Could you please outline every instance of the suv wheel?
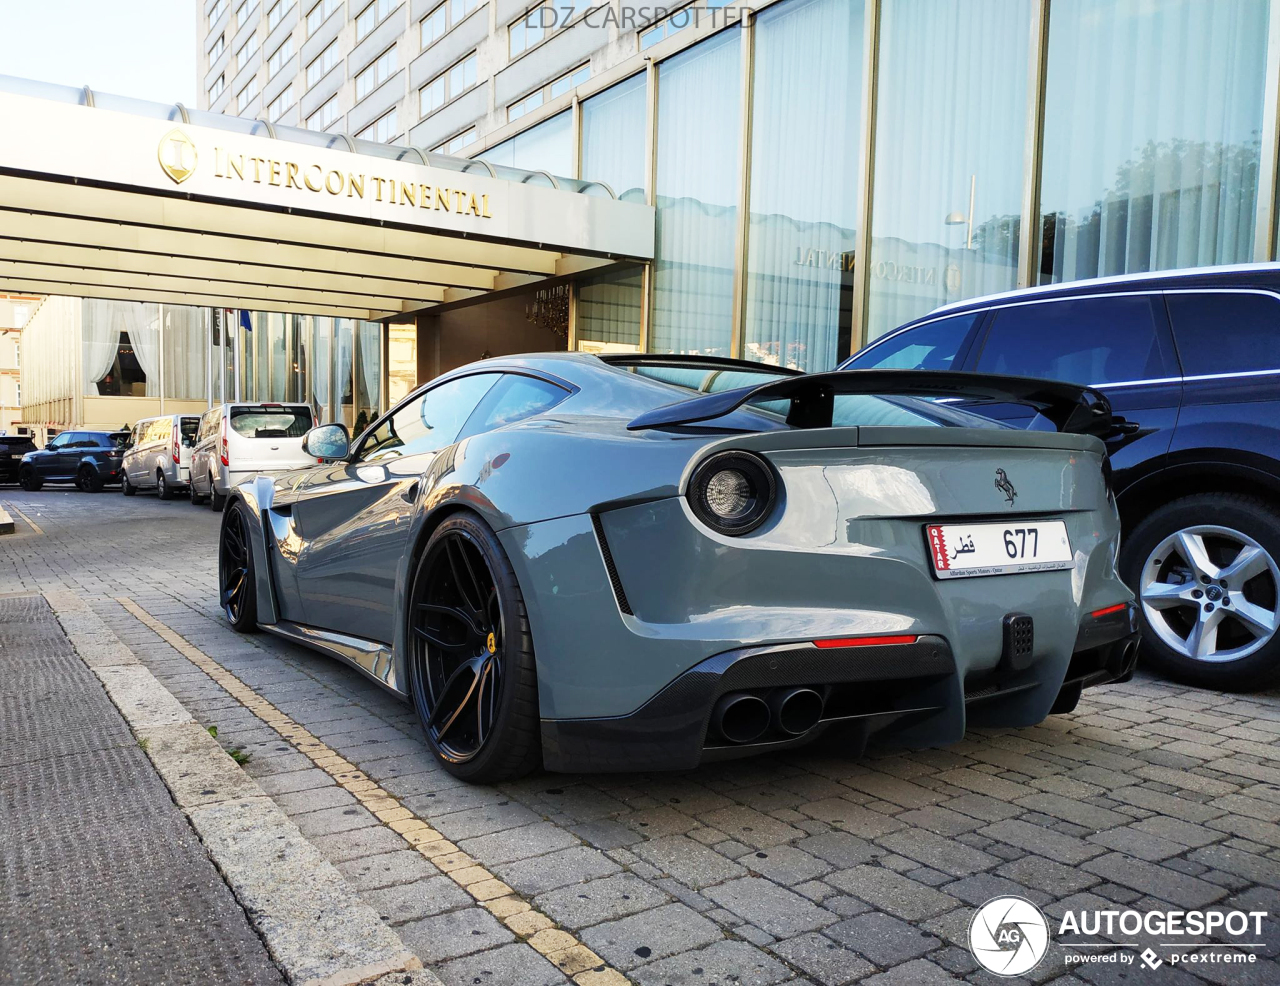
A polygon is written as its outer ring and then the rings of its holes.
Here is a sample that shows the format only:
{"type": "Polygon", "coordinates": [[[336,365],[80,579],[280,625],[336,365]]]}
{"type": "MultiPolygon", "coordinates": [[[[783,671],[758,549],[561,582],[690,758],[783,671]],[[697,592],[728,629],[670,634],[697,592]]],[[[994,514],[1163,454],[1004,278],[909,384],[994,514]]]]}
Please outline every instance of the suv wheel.
{"type": "Polygon", "coordinates": [[[1121,550],[1121,574],[1138,595],[1143,629],[1142,658],[1171,677],[1197,685],[1228,690],[1257,690],[1280,682],[1280,516],[1262,500],[1244,495],[1214,493],[1186,497],[1159,508],[1137,526],[1121,550]]]}
{"type": "Polygon", "coordinates": [[[32,492],[40,490],[43,485],[43,480],[38,477],[32,467],[28,466],[21,470],[19,476],[19,483],[22,488],[27,491],[32,492]]]}
{"type": "Polygon", "coordinates": [[[82,492],[96,493],[102,490],[103,484],[100,475],[90,465],[83,465],[78,472],[75,486],[82,492]]]}
{"type": "Polygon", "coordinates": [[[167,479],[162,469],[157,469],[157,493],[160,500],[171,500],[174,494],[168,484],[167,479]]]}
{"type": "Polygon", "coordinates": [[[121,472],[121,491],[124,496],[134,496],[136,491],[130,482],[127,472],[122,467],[121,472]]]}

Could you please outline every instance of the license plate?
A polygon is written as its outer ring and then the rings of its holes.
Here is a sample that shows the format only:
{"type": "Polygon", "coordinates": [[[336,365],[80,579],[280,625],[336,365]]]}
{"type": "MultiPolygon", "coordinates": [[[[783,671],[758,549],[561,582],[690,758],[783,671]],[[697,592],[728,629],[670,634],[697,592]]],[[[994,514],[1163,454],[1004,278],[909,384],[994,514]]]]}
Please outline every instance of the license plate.
{"type": "Polygon", "coordinates": [[[1015,522],[1003,523],[926,525],[926,535],[936,577],[943,579],[1069,569],[1073,568],[1074,561],[1065,525],[1062,521],[1015,522]]]}

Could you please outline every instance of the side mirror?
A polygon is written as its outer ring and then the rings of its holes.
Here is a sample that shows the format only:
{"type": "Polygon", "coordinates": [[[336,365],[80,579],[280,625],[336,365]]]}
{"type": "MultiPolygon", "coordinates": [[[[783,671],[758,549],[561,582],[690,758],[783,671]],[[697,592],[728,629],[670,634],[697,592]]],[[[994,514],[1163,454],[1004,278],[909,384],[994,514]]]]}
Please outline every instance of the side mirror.
{"type": "Polygon", "coordinates": [[[344,459],[348,454],[350,442],[350,435],[345,425],[340,423],[330,423],[315,427],[308,431],[304,437],[302,447],[304,452],[321,460],[335,460],[344,459]]]}

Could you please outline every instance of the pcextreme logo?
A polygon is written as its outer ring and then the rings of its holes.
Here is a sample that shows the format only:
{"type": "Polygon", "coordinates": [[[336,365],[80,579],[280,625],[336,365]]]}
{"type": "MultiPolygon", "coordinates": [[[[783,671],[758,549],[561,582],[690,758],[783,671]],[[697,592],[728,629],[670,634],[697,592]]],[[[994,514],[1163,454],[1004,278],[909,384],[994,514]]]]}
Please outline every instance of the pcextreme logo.
{"type": "MultiPolygon", "coordinates": [[[[1248,965],[1257,962],[1255,949],[1263,947],[1263,923],[1269,911],[1117,910],[1065,911],[1056,932],[1066,965],[1114,965],[1154,971],[1165,965],[1248,965]],[[1144,935],[1166,951],[1163,956],[1141,939],[1144,935]]],[[[998,976],[1011,977],[1027,974],[1045,958],[1052,933],[1047,917],[1033,902],[1017,896],[1000,896],[985,903],[973,914],[968,933],[969,948],[975,960],[986,970],[998,976]]]]}
{"type": "Polygon", "coordinates": [[[194,143],[182,130],[175,128],[162,137],[158,149],[158,160],[164,173],[177,184],[181,184],[195,172],[198,159],[197,151],[194,143]]]}

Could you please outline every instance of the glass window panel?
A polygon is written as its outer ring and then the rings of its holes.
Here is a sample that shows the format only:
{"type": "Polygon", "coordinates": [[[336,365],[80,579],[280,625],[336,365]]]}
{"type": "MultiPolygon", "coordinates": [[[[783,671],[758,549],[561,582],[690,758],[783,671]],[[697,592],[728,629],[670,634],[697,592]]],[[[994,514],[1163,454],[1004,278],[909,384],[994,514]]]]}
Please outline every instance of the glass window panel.
{"type": "Polygon", "coordinates": [[[564,388],[539,379],[516,374],[504,374],[479,404],[459,434],[460,438],[476,435],[519,421],[552,408],[570,395],[564,388]]]}
{"type": "Polygon", "coordinates": [[[335,420],[340,421],[351,428],[354,422],[352,384],[353,386],[353,368],[354,324],[351,318],[334,318],[334,349],[335,353],[333,387],[333,398],[335,402],[335,420]]]}
{"type": "Polygon", "coordinates": [[[736,222],[740,167],[740,31],[734,28],[721,33],[662,63],[659,67],[657,165],[657,253],[654,264],[654,302],[650,350],[730,356],[736,222]]]}
{"type": "Polygon", "coordinates": [[[1059,380],[1093,385],[1170,377],[1170,354],[1166,353],[1152,315],[1153,296],[1128,295],[1077,299],[1015,306],[995,310],[977,365],[977,371],[1059,380]]]}
{"type": "Polygon", "coordinates": [[[1023,181],[1027,64],[1032,4],[1021,0],[896,0],[883,6],[867,327],[868,340],[945,302],[1015,288],[1023,181]]]}
{"type": "Polygon", "coordinates": [[[1237,293],[1169,293],[1165,296],[1182,365],[1192,374],[1229,373],[1280,369],[1280,304],[1273,295],[1237,293]]]}
{"type": "Polygon", "coordinates": [[[92,395],[159,397],[160,355],[159,308],[157,304],[93,299],[83,301],[82,338],[82,368],[84,379],[84,393],[92,395]]]}
{"type": "Polygon", "coordinates": [[[572,127],[571,112],[565,111],[490,149],[482,155],[485,160],[491,163],[529,171],[538,170],[559,176],[571,176],[573,168],[572,127]]]}
{"type": "Polygon", "coordinates": [[[380,322],[360,321],[358,325],[356,335],[357,354],[356,393],[357,415],[353,432],[359,434],[378,416],[381,400],[381,383],[382,369],[381,342],[382,326],[380,322]]]}
{"type": "Polygon", "coordinates": [[[446,7],[442,4],[421,21],[421,45],[424,49],[437,40],[446,32],[446,7]]]}
{"type": "Polygon", "coordinates": [[[163,316],[164,386],[165,396],[169,398],[199,400],[206,398],[208,390],[206,332],[206,309],[165,305],[162,309],[163,316]]]}
{"type": "Polygon", "coordinates": [[[356,453],[356,460],[367,461],[418,454],[441,448],[452,443],[468,418],[499,377],[497,373],[480,373],[453,379],[438,385],[386,417],[365,437],[356,453]]]}
{"type": "Polygon", "coordinates": [[[892,368],[942,370],[951,369],[956,356],[974,324],[985,312],[975,312],[933,321],[897,334],[874,345],[853,359],[848,365],[852,368],[892,368]]]}
{"type": "Polygon", "coordinates": [[[581,103],[582,123],[582,177],[606,182],[621,199],[643,202],[645,198],[645,170],[646,78],[644,73],[640,73],[581,103]]]}
{"type": "Polygon", "coordinates": [[[640,341],[643,276],[641,267],[588,278],[579,283],[576,307],[576,337],[578,350],[588,352],[638,352],[640,341]]]}
{"type": "Polygon", "coordinates": [[[854,273],[852,263],[859,209],[857,196],[862,102],[864,6],[859,0],[802,0],[773,7],[760,14],[756,23],[752,156],[744,349],[745,357],[811,370],[829,369],[849,351],[854,273]],[[812,66],[829,65],[824,86],[813,86],[812,66]]]}
{"type": "Polygon", "coordinates": [[[1128,272],[1249,261],[1252,257],[1268,25],[1267,0],[1204,3],[1199,0],[1170,0],[1157,4],[1135,0],[1077,0],[1054,6],[1050,18],[1042,188],[1042,236],[1039,278],[1044,283],[1128,272]]]}

